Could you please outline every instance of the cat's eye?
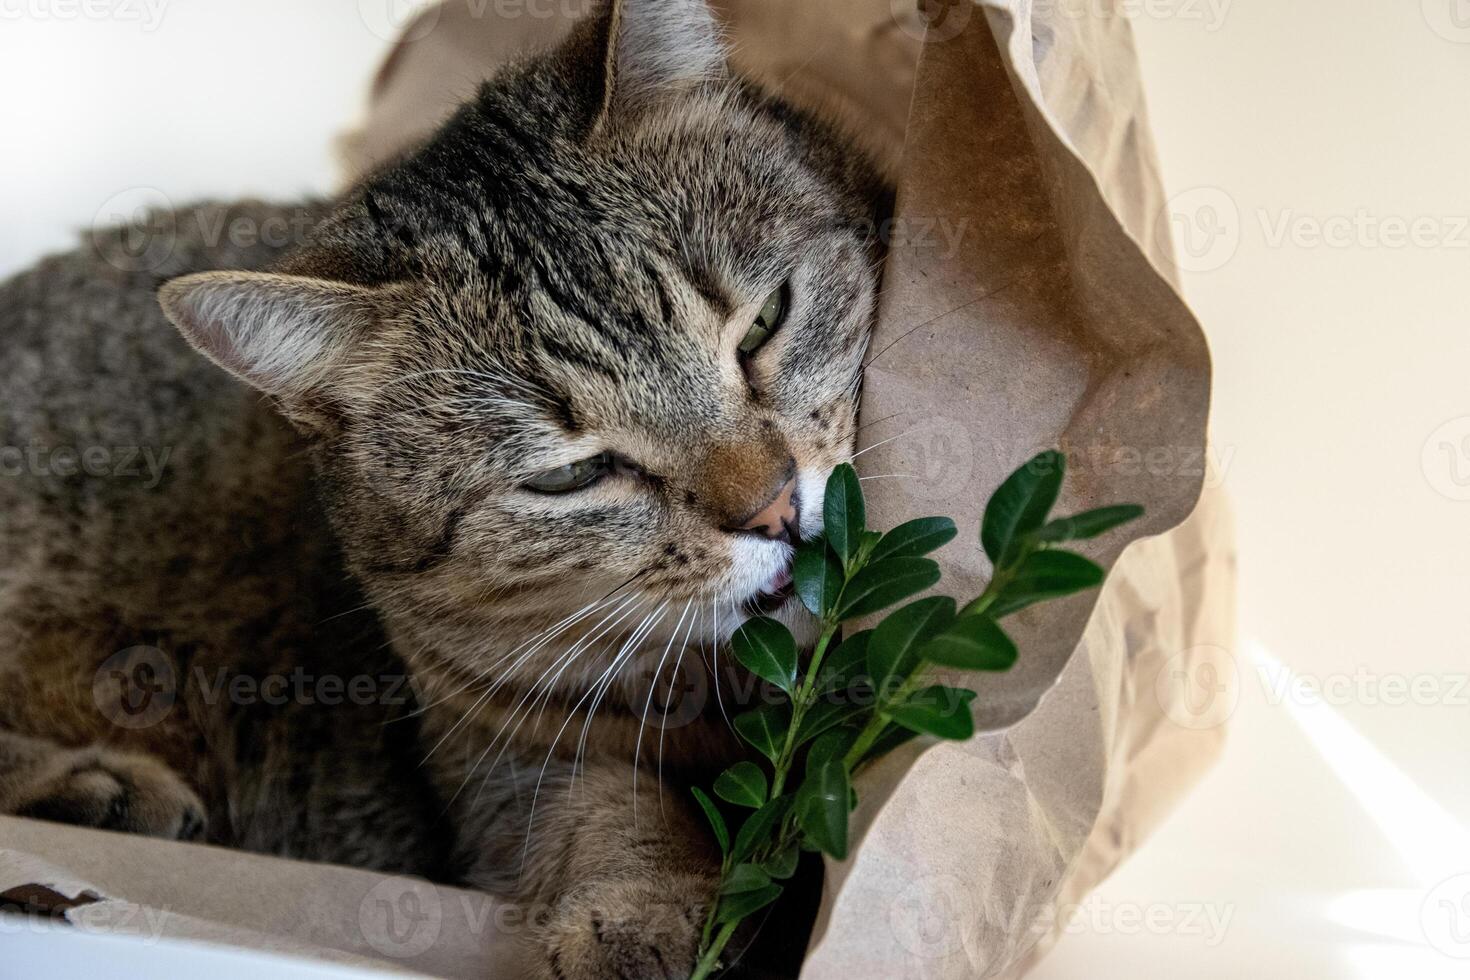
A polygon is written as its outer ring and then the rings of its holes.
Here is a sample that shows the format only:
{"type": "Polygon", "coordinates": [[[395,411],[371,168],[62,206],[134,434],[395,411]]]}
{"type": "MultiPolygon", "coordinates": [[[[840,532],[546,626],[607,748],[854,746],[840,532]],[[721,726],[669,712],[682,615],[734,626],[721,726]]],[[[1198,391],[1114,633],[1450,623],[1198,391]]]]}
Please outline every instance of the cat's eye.
{"type": "Polygon", "coordinates": [[[775,333],[783,323],[787,314],[790,296],[789,284],[783,284],[771,292],[737,348],[740,354],[747,357],[754,355],[775,333]]]}
{"type": "Polygon", "coordinates": [[[607,475],[612,469],[612,459],[609,453],[600,454],[539,473],[524,485],[528,488],[542,493],[555,494],[566,493],[585,487],[607,475]]]}

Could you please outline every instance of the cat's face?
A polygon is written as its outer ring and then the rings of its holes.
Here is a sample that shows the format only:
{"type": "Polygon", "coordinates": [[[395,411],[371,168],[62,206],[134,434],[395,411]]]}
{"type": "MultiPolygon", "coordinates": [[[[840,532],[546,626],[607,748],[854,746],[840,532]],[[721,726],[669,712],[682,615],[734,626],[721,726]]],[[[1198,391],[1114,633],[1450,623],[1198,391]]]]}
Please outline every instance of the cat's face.
{"type": "Polygon", "coordinates": [[[673,63],[625,45],[602,89],[567,82],[594,68],[598,29],[589,27],[560,54],[494,82],[415,157],[369,180],[338,211],[315,248],[275,283],[209,276],[165,289],[165,305],[205,353],[278,397],[288,412],[315,431],[329,510],[353,566],[408,649],[422,645],[469,677],[486,669],[579,690],[625,655],[724,636],[755,611],[773,614],[807,635],[812,625],[787,585],[794,538],[819,533],[825,477],[853,452],[857,388],[875,302],[878,254],[869,232],[882,187],[869,169],[823,127],[719,78],[712,48],[696,62],[673,63]],[[580,642],[587,654],[548,680],[550,656],[580,642]],[[281,337],[221,322],[249,311],[257,323],[280,319],[281,337]],[[292,289],[293,314],[278,309],[292,289]]]}

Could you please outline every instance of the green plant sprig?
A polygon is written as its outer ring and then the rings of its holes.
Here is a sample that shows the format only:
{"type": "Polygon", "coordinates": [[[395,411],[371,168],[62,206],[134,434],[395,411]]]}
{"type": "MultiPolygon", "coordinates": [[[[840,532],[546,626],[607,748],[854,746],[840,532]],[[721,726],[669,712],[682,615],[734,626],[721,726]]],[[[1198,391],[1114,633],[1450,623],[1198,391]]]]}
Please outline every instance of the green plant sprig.
{"type": "Polygon", "coordinates": [[[720,956],[742,921],[774,902],[796,870],[801,849],[843,860],[849,852],[848,819],[858,800],[851,779],[862,766],[917,735],[960,741],[973,735],[973,690],[925,683],[930,666],[980,672],[1009,670],[1018,651],[997,620],[1030,605],[1097,587],[1106,574],[1099,565],[1057,545],[1095,537],[1143,515],[1142,507],[1120,504],[1049,521],[1065,475],[1065,456],[1052,450],[1035,456],[1004,481],[985,506],[979,540],[995,571],[982,593],[961,608],[948,596],[928,596],[901,606],[872,628],[842,637],[843,624],[883,611],[938,584],[940,567],[927,555],[956,537],[955,523],[946,517],[919,518],[882,534],[868,530],[860,481],[850,464],[836,467],[826,485],[822,535],[799,546],[793,564],[794,593],[820,621],[820,634],[803,669],[794,638],[785,626],[765,616],[746,621],[732,636],[732,653],[746,669],[781,692],[782,697],[735,716],[734,728],[760,755],[736,763],[716,777],[710,789],[727,807],[699,788],[692,789],[722,852],[720,890],[705,922],[694,980],[702,980],[721,968],[720,956]],[[749,811],[732,836],[725,812],[731,807],[749,811]]]}

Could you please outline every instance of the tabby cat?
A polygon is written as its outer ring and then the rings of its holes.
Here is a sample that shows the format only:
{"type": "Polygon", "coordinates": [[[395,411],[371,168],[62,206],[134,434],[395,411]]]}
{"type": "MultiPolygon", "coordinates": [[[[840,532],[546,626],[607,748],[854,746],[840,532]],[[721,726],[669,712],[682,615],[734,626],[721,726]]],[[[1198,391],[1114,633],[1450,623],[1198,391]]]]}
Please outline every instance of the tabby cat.
{"type": "Polygon", "coordinates": [[[536,903],[536,969],[559,979],[687,976],[719,864],[683,785],[741,752],[724,718],[753,690],[721,645],[757,609],[811,637],[813,622],[789,594],[793,542],[818,530],[826,474],[853,452],[858,384],[876,296],[881,247],[871,232],[890,195],[877,169],[831,125],[730,74],[715,21],[700,0],[626,0],[588,15],[563,45],[497,73],[434,137],[329,205],[204,205],[150,218],[151,247],[140,256],[133,227],[96,234],[90,248],[49,259],[0,287],[0,812],[431,876],[536,903]],[[240,227],[310,227],[299,243],[219,232],[240,227]]]}

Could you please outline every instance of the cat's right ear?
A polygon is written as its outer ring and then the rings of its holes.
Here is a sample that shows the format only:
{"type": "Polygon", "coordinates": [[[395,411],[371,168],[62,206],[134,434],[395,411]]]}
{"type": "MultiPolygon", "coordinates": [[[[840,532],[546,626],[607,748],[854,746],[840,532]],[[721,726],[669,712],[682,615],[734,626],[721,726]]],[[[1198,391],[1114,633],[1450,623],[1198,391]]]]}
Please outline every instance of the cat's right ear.
{"type": "Polygon", "coordinates": [[[347,364],[374,322],[379,305],[374,289],[306,277],[265,273],[211,272],[180,277],[164,284],[158,293],[162,310],[194,348],[238,378],[281,401],[289,413],[292,406],[341,385],[347,364]]]}
{"type": "Polygon", "coordinates": [[[726,70],[727,53],[719,24],[705,0],[608,0],[577,25],[563,52],[569,82],[588,111],[589,129],[594,130],[611,116],[659,104],[681,91],[717,77],[726,70]]]}

